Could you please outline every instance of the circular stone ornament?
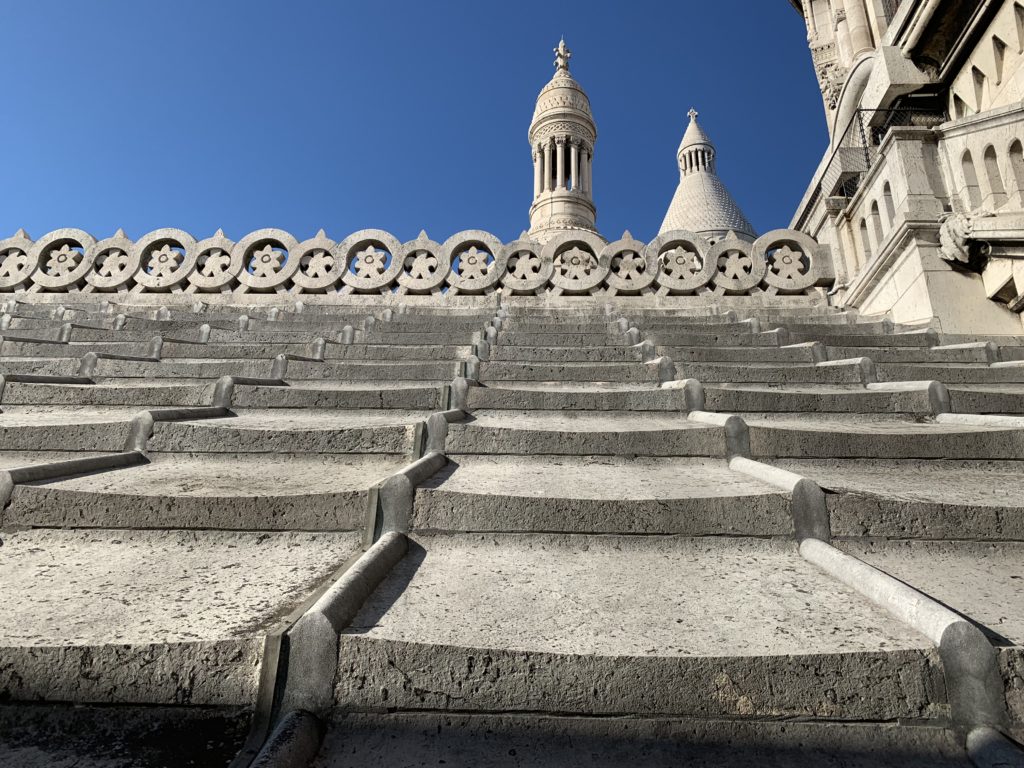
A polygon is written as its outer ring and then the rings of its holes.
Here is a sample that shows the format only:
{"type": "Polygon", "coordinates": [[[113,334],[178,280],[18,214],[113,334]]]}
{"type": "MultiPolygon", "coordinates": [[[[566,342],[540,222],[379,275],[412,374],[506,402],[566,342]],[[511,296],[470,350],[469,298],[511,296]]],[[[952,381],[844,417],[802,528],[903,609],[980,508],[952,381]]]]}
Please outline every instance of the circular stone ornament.
{"type": "Polygon", "coordinates": [[[514,293],[534,293],[548,284],[554,268],[550,258],[545,259],[542,254],[542,247],[538,242],[530,240],[516,240],[503,247],[506,270],[501,280],[503,286],[514,293]]]}
{"type": "Polygon", "coordinates": [[[22,284],[29,279],[34,272],[38,261],[33,261],[31,255],[33,243],[29,238],[21,236],[20,234],[0,241],[0,290],[7,289],[12,289],[22,284]]]}
{"type": "Polygon", "coordinates": [[[242,271],[242,260],[241,253],[234,250],[234,243],[219,230],[215,235],[199,242],[195,245],[196,257],[196,266],[188,278],[191,285],[199,292],[223,292],[226,287],[233,287],[242,271]]]}
{"type": "Polygon", "coordinates": [[[607,286],[616,293],[639,293],[649,288],[654,283],[658,270],[657,254],[650,252],[646,252],[644,243],[635,239],[627,233],[622,239],[607,244],[602,250],[600,256],[602,260],[607,259],[609,271],[605,279],[607,286]]]}
{"type": "Polygon", "coordinates": [[[402,246],[396,238],[386,231],[375,229],[365,229],[352,234],[338,246],[338,251],[344,258],[347,266],[343,274],[342,282],[349,292],[384,293],[389,291],[393,282],[403,269],[403,261],[399,256],[402,246]]]}
{"type": "Polygon", "coordinates": [[[395,258],[403,265],[397,277],[399,287],[397,292],[420,294],[440,292],[440,287],[445,283],[451,268],[451,262],[441,244],[429,239],[424,232],[417,239],[403,244],[395,258]]]}
{"type": "Polygon", "coordinates": [[[96,242],[92,236],[81,229],[57,229],[35,241],[28,255],[30,264],[34,263],[37,267],[32,274],[32,281],[43,290],[59,291],[78,286],[89,272],[92,266],[89,250],[96,242]]]}
{"type": "Polygon", "coordinates": [[[715,267],[714,282],[715,286],[723,289],[726,293],[735,294],[746,293],[759,285],[764,277],[766,268],[764,260],[753,255],[751,243],[738,239],[721,240],[713,246],[708,255],[708,261],[715,267]]]}
{"type": "Polygon", "coordinates": [[[133,282],[139,270],[138,254],[135,250],[131,240],[120,233],[95,243],[89,250],[92,269],[86,276],[86,282],[99,291],[117,291],[127,289],[129,283],[133,282]]]}
{"type": "Polygon", "coordinates": [[[195,266],[197,258],[196,241],[192,235],[180,229],[164,228],[150,232],[136,241],[132,250],[139,265],[139,269],[135,279],[138,284],[151,291],[167,291],[178,287],[189,277],[195,266]]]}
{"type": "Polygon", "coordinates": [[[507,256],[504,246],[493,234],[480,230],[464,230],[448,238],[441,247],[445,257],[453,266],[458,260],[458,266],[450,269],[447,279],[449,287],[457,293],[478,294],[491,291],[501,280],[506,271],[507,256]]]}
{"type": "Polygon", "coordinates": [[[552,263],[551,284],[563,292],[571,294],[588,294],[602,284],[610,270],[610,258],[600,258],[605,246],[604,240],[592,233],[582,232],[574,232],[556,238],[546,244],[542,252],[542,258],[552,263]]]}
{"type": "Polygon", "coordinates": [[[817,265],[814,255],[817,248],[815,241],[804,233],[787,229],[778,229],[767,232],[755,241],[752,248],[753,257],[765,263],[766,269],[764,279],[765,283],[776,288],[781,293],[800,293],[815,285],[819,277],[817,265]]]}
{"type": "Polygon", "coordinates": [[[653,257],[657,261],[658,271],[656,278],[658,285],[673,293],[692,293],[707,285],[713,278],[716,262],[708,256],[708,243],[696,233],[684,230],[672,230],[657,237],[646,246],[644,253],[646,259],[653,257]]]}
{"type": "Polygon", "coordinates": [[[238,277],[240,283],[255,291],[273,291],[284,286],[299,268],[299,259],[291,258],[299,243],[289,232],[271,227],[252,232],[241,239],[233,248],[232,256],[237,252],[241,267],[238,277]]]}
{"type": "Polygon", "coordinates": [[[304,241],[298,245],[290,257],[298,262],[298,268],[292,276],[293,284],[304,292],[313,293],[323,293],[334,289],[341,280],[348,265],[347,259],[339,248],[339,244],[329,238],[321,231],[314,237],[304,241]]]}

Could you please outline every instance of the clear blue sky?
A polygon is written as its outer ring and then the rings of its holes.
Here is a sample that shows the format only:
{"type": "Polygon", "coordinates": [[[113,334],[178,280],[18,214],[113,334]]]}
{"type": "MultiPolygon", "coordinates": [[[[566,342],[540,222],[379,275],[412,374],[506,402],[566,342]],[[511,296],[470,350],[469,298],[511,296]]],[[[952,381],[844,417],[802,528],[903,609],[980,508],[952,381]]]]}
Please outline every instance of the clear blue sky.
{"type": "Polygon", "coordinates": [[[552,75],[553,48],[563,32],[573,53],[572,72],[589,94],[598,127],[594,176],[599,228],[612,239],[628,228],[640,239],[653,238],[679,178],[674,156],[691,104],[719,149],[719,172],[759,231],[787,225],[826,143],[824,120],[801,19],[785,0],[589,0],[585,2],[462,0],[363,2],[316,0],[0,0],[4,53],[0,76],[1,239],[22,226],[35,238],[54,228],[72,226],[104,238],[121,226],[133,238],[159,227],[179,227],[204,238],[221,226],[234,240],[259,227],[282,227],[303,240],[322,227],[336,240],[360,228],[385,228],[404,241],[424,229],[438,241],[461,229],[482,228],[510,241],[526,227],[533,171],[526,134],[537,93],[552,75]]]}

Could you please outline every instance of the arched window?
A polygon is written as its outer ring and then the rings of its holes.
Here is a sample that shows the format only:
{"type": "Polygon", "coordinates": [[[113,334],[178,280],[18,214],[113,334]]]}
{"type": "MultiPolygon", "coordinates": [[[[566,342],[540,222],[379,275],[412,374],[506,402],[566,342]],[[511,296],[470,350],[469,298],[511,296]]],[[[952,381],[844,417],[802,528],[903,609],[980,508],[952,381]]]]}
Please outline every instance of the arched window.
{"type": "Polygon", "coordinates": [[[961,162],[964,181],[964,202],[968,209],[973,211],[981,207],[981,198],[977,175],[975,169],[972,156],[969,150],[964,152],[961,162]]]}
{"type": "Polygon", "coordinates": [[[1006,194],[998,164],[995,149],[991,144],[985,149],[984,156],[984,163],[992,207],[997,208],[1002,207],[1006,202],[1006,194]]]}
{"type": "Polygon", "coordinates": [[[870,215],[873,238],[877,248],[880,249],[885,240],[883,232],[879,208],[877,201],[872,201],[870,209],[870,215]]]}
{"type": "Polygon", "coordinates": [[[1020,140],[1015,140],[1010,146],[1008,154],[1010,167],[1013,177],[1017,205],[1024,206],[1024,146],[1020,140]]]}
{"type": "Polygon", "coordinates": [[[892,227],[895,221],[895,211],[890,182],[885,182],[883,189],[883,197],[888,226],[892,227]]]}
{"type": "Polygon", "coordinates": [[[861,242],[863,257],[863,263],[867,263],[872,257],[872,248],[869,234],[867,221],[865,219],[861,219],[859,227],[860,231],[861,242]]]}

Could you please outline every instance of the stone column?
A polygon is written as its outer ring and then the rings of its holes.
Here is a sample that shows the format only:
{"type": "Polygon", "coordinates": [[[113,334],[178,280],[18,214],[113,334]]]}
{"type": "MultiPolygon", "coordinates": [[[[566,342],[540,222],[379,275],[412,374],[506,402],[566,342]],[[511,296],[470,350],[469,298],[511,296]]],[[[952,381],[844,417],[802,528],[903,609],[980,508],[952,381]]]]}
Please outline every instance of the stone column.
{"type": "Polygon", "coordinates": [[[556,183],[556,189],[565,189],[566,182],[565,167],[565,137],[558,137],[555,139],[557,152],[556,157],[557,176],[556,183]]]}
{"type": "Polygon", "coordinates": [[[864,0],[843,0],[846,12],[846,19],[851,49],[850,54],[852,60],[862,53],[873,50],[874,46],[871,29],[864,0]]]}
{"type": "Polygon", "coordinates": [[[535,198],[541,194],[542,190],[543,168],[543,155],[539,144],[533,148],[532,156],[534,167],[534,196],[535,198]]]}
{"type": "Polygon", "coordinates": [[[543,191],[550,191],[552,188],[552,168],[551,159],[552,149],[551,142],[547,141],[544,145],[543,155],[544,173],[543,191]]]}
{"type": "Polygon", "coordinates": [[[570,147],[570,164],[571,186],[573,191],[579,192],[579,150],[577,140],[571,140],[570,147]]]}
{"type": "Polygon", "coordinates": [[[580,191],[585,194],[587,191],[588,180],[587,182],[586,153],[586,144],[580,143],[579,164],[580,191]]]}
{"type": "Polygon", "coordinates": [[[593,173],[592,168],[592,151],[588,149],[585,154],[586,176],[586,193],[592,198],[593,187],[592,182],[593,173]]]}
{"type": "Polygon", "coordinates": [[[852,61],[852,53],[848,27],[847,16],[842,4],[842,0],[835,0],[835,39],[837,54],[841,65],[845,68],[849,67],[852,61]]]}

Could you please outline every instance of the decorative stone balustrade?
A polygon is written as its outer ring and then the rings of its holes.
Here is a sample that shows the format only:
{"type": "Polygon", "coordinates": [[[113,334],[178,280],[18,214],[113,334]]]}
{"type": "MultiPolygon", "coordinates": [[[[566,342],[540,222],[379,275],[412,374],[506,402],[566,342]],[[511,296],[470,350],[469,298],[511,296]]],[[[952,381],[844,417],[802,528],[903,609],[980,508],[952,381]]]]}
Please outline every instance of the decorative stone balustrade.
{"type": "Polygon", "coordinates": [[[0,242],[0,291],[61,292],[311,293],[366,294],[488,294],[499,290],[512,295],[690,295],[711,292],[719,294],[802,294],[835,281],[829,250],[801,232],[780,229],[766,233],[752,243],[733,238],[712,244],[690,231],[668,231],[646,245],[627,234],[608,244],[589,232],[569,233],[545,243],[522,239],[505,244],[486,231],[463,230],[439,244],[424,234],[404,244],[383,230],[361,230],[337,243],[322,232],[302,242],[280,229],[260,229],[235,242],[220,232],[202,241],[179,229],[158,229],[132,242],[122,231],[102,241],[79,229],[58,229],[34,241],[23,232],[0,242]]]}

